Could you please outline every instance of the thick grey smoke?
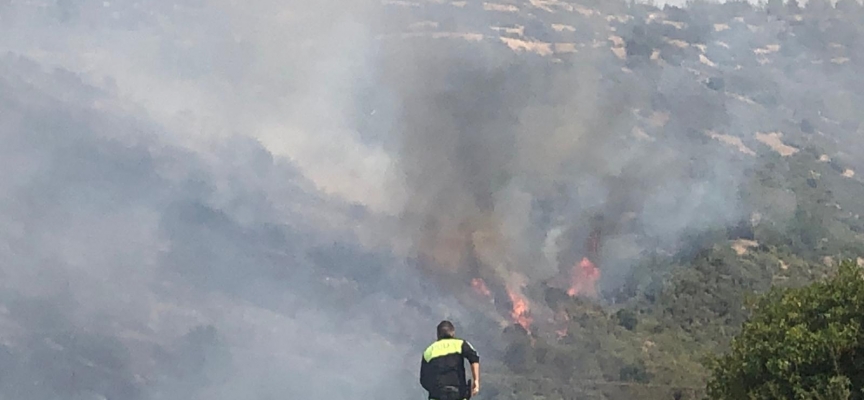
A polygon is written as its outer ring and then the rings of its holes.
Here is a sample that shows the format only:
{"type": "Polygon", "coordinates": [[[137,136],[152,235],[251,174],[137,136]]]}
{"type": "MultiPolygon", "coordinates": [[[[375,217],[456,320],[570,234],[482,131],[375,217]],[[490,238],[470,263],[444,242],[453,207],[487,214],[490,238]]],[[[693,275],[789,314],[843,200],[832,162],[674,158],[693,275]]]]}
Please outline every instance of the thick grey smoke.
{"type": "Polygon", "coordinates": [[[372,396],[381,384],[392,392],[388,376],[403,369],[400,356],[415,349],[405,347],[418,332],[404,329],[430,323],[402,302],[410,289],[414,300],[422,300],[422,289],[405,286],[419,279],[382,251],[364,249],[351,232],[316,220],[331,214],[361,222],[363,212],[320,195],[292,165],[275,160],[259,143],[240,137],[216,144],[209,156],[166,144],[158,137],[163,128],[140,113],[124,111],[119,95],[82,84],[74,73],[61,70],[47,73],[30,60],[7,54],[0,60],[2,117],[3,214],[2,247],[3,392],[15,398],[219,398],[291,396],[346,398],[362,393],[372,396]],[[394,345],[391,335],[406,338],[394,345]]]}
{"type": "Polygon", "coordinates": [[[436,318],[459,315],[457,306],[438,300],[435,288],[423,287],[416,271],[375,242],[373,211],[387,199],[376,181],[388,155],[362,143],[351,130],[355,85],[362,83],[374,51],[366,5],[355,2],[256,2],[236,6],[229,2],[4,2],[0,7],[0,157],[4,172],[0,182],[4,195],[0,201],[2,280],[2,338],[0,393],[14,399],[347,398],[416,394],[417,344],[427,341],[436,318]]]}
{"type": "Polygon", "coordinates": [[[401,99],[394,139],[399,144],[398,163],[405,176],[408,199],[403,222],[419,251],[435,268],[455,271],[457,292],[472,278],[499,281],[493,285],[520,287],[520,275],[531,281],[554,280],[558,286],[569,286],[569,272],[585,255],[591,232],[599,229],[604,247],[593,261],[603,263],[611,286],[645,251],[674,250],[687,233],[726,226],[746,216],[737,192],[750,161],[710,139],[708,132],[733,127],[744,130],[754,129],[749,122],[740,120],[727,108],[727,99],[690,76],[694,64],[659,69],[646,67],[649,79],[611,70],[616,60],[608,47],[583,50],[560,66],[543,59],[496,50],[500,45],[483,43],[463,52],[432,41],[417,40],[417,49],[399,49],[385,59],[381,85],[393,89],[401,99]],[[481,265],[474,268],[463,248],[472,248],[481,265]]]}

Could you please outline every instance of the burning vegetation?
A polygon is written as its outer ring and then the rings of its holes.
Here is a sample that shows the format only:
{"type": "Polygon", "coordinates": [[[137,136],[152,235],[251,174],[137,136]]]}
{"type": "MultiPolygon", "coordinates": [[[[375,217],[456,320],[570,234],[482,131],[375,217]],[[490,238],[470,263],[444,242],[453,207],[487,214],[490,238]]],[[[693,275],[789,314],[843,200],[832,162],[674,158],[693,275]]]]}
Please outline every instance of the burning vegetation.
{"type": "Polygon", "coordinates": [[[471,285],[474,289],[476,293],[486,298],[491,298],[492,295],[490,291],[483,280],[479,278],[475,278],[471,280],[471,285]]]}
{"type": "Polygon", "coordinates": [[[571,296],[586,296],[593,297],[597,295],[596,283],[600,276],[600,271],[592,261],[585,256],[579,263],[573,266],[571,274],[571,283],[567,293],[571,296]]]}
{"type": "Polygon", "coordinates": [[[527,299],[517,291],[508,289],[507,292],[512,304],[512,309],[510,315],[513,321],[517,324],[523,327],[526,331],[530,332],[533,320],[530,314],[530,308],[527,299]]]}
{"type": "Polygon", "coordinates": [[[598,294],[598,284],[601,272],[595,261],[600,259],[601,228],[598,222],[603,220],[595,217],[591,223],[581,230],[583,234],[580,239],[578,226],[571,227],[576,236],[562,238],[561,248],[566,255],[558,261],[560,274],[546,279],[529,279],[520,272],[517,258],[508,247],[498,224],[493,223],[494,218],[490,217],[482,224],[474,220],[472,224],[464,223],[456,225],[461,228],[461,233],[448,235],[437,232],[428,236],[424,269],[432,276],[444,282],[462,282],[451,286],[456,297],[476,310],[485,312],[487,316],[505,326],[517,325],[530,335],[542,332],[555,332],[560,337],[566,336],[566,323],[570,319],[547,300],[535,298],[532,294],[541,287],[555,287],[571,298],[596,298],[598,294]],[[568,257],[574,257],[578,261],[565,264],[568,257]]]}

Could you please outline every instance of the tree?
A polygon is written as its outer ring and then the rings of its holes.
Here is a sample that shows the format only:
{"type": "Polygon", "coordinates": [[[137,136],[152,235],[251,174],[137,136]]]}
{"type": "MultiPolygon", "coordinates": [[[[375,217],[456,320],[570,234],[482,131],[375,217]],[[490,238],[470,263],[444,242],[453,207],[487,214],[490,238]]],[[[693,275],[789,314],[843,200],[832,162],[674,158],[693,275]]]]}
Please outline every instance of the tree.
{"type": "Polygon", "coordinates": [[[864,399],[864,300],[864,279],[860,268],[851,260],[840,264],[838,273],[826,281],[814,283],[806,287],[772,290],[758,301],[742,331],[733,341],[730,352],[712,360],[710,368],[712,374],[707,387],[709,398],[715,400],[738,399],[796,399],[853,400],[864,399]]]}
{"type": "Polygon", "coordinates": [[[634,330],[638,324],[638,319],[636,314],[634,311],[627,309],[622,309],[616,312],[615,316],[619,325],[630,331],[634,330]]]}

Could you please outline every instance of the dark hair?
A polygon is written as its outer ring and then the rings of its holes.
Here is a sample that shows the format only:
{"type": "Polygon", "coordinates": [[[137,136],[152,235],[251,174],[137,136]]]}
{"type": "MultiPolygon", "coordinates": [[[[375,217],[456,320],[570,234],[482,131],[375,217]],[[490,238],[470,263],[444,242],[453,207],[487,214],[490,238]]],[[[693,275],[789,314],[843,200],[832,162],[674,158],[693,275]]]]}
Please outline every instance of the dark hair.
{"type": "Polygon", "coordinates": [[[444,320],[438,324],[437,329],[437,335],[438,339],[453,338],[455,334],[455,327],[450,321],[444,320]]]}

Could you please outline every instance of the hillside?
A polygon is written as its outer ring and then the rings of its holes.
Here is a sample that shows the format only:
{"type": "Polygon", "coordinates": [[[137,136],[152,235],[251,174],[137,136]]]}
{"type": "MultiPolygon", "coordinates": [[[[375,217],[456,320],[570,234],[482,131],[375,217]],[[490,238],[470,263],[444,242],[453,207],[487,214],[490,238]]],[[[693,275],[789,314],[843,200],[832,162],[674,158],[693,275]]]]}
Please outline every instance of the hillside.
{"type": "MultiPolygon", "coordinates": [[[[397,2],[384,3],[395,10],[387,27],[402,33],[384,35],[384,39],[409,41],[422,49],[433,49],[445,42],[456,48],[472,46],[483,51],[517,54],[516,59],[501,55],[510,63],[544,69],[545,79],[554,83],[563,75],[586,70],[600,75],[596,95],[614,102],[600,128],[626,151],[650,146],[652,155],[675,150],[709,157],[689,160],[688,173],[678,178],[706,185],[711,191],[722,177],[737,189],[718,206],[736,204],[738,220],[687,222],[689,235],[675,247],[637,246],[636,266],[607,279],[602,263],[612,264],[600,254],[603,292],[598,303],[575,300],[548,288],[544,301],[567,316],[558,337],[540,343],[516,338],[502,357],[506,366],[494,374],[492,398],[697,398],[705,378],[702,357],[724,350],[746,316],[745,299],[774,285],[798,285],[829,274],[837,257],[857,257],[863,267],[862,182],[856,173],[861,167],[860,118],[861,83],[855,72],[862,61],[859,34],[864,9],[856,2],[840,2],[835,8],[813,0],[804,8],[773,1],[766,9],[735,2],[720,4],[694,2],[686,9],[611,2],[397,2]]],[[[618,235],[653,236],[644,226],[618,227],[603,239],[612,243],[618,235]]],[[[532,92],[532,82],[519,82],[532,99],[554,102],[554,94],[532,92]]],[[[616,209],[605,203],[601,212],[640,216],[645,209],[616,209]]],[[[714,203],[703,202],[692,212],[712,215],[714,203]]],[[[673,155],[670,164],[655,167],[658,175],[679,167],[673,155]]],[[[518,67],[507,79],[521,78],[518,67]]],[[[652,171],[652,164],[638,166],[652,171]]]]}
{"type": "Polygon", "coordinates": [[[177,399],[417,397],[419,355],[438,320],[449,317],[480,350],[484,363],[483,399],[696,399],[705,391],[704,356],[724,351],[746,317],[749,298],[774,286],[798,286],[829,275],[842,257],[864,262],[864,143],[861,139],[864,84],[857,71],[864,63],[864,7],[855,1],[766,4],[692,2],[684,9],[620,1],[247,1],[8,1],[0,3],[0,190],[0,367],[0,396],[21,399],[177,399]]]}
{"type": "MultiPolygon", "coordinates": [[[[666,147],[711,157],[693,162],[685,179],[717,183],[698,174],[727,174],[730,185],[738,185],[739,221],[710,222],[674,250],[643,246],[634,258],[637,266],[606,280],[600,308],[581,301],[563,300],[553,291],[541,298],[567,315],[560,337],[539,343],[517,339],[503,352],[505,367],[495,373],[490,395],[494,398],[652,398],[696,398],[705,379],[702,356],[723,350],[746,316],[743,309],[747,296],[775,285],[797,285],[827,274],[837,256],[862,256],[862,182],[855,172],[860,169],[858,136],[861,120],[856,110],[861,90],[855,71],[862,58],[857,39],[862,15],[860,5],[849,2],[821,9],[816,1],[803,10],[788,4],[761,9],[740,3],[717,5],[697,2],[684,10],[608,2],[391,2],[386,5],[396,10],[388,28],[401,33],[383,35],[385,40],[404,40],[432,53],[442,42],[457,48],[470,47],[496,53],[514,52],[516,59],[501,55],[512,64],[543,68],[548,82],[583,69],[601,75],[597,89],[617,103],[602,111],[615,113],[600,125],[606,135],[619,137],[622,151],[649,145],[657,155],[666,147]]],[[[549,101],[548,87],[527,96],[549,101]]],[[[609,234],[651,235],[643,229],[609,234]]],[[[604,212],[622,213],[641,210],[616,210],[607,203],[604,212]]],[[[514,67],[507,79],[519,80],[521,71],[514,67]]],[[[709,215],[716,210],[695,210],[709,215]]]]}

